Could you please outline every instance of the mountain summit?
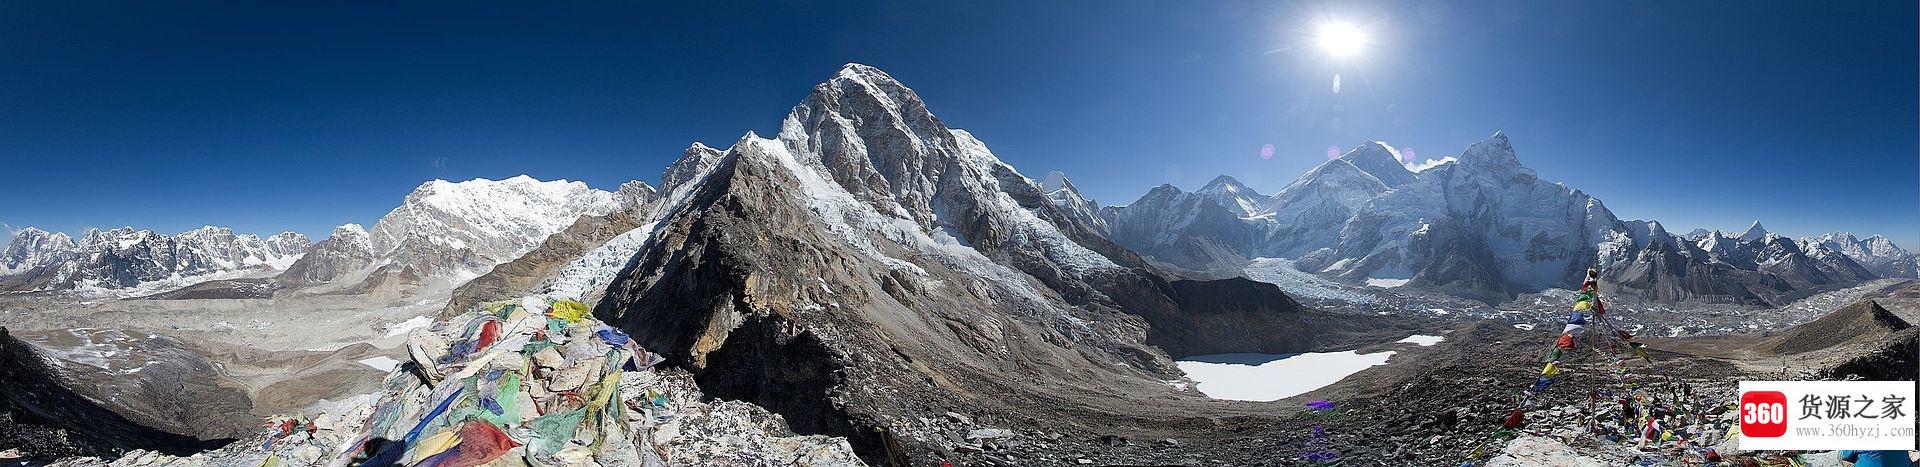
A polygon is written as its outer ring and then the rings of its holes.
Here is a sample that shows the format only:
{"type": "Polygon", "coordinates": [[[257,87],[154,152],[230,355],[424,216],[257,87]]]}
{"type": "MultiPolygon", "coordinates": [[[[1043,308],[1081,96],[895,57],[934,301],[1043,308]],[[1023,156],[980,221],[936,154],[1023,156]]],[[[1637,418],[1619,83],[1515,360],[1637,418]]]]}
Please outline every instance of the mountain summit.
{"type": "Polygon", "coordinates": [[[1095,407],[1149,402],[1128,394],[1160,394],[1179,374],[1168,353],[1295,352],[1354,333],[1392,333],[1391,327],[1317,318],[1270,285],[1240,279],[1208,282],[1170,281],[1131,252],[1107,240],[1098,227],[1062,207],[1077,195],[1063,174],[1037,183],[996,158],[981,141],[934,118],[914,92],[875,68],[852,63],[821,84],[787,115],[775,139],[748,133],[718,155],[709,174],[689,183],[685,196],[666,209],[646,243],[609,285],[593,314],[626,330],[645,347],[690,370],[709,395],[755,402],[784,415],[796,432],[845,435],[870,463],[935,458],[944,434],[916,420],[940,418],[954,407],[1022,413],[1064,403],[1095,407]],[[1086,387],[1113,388],[1090,396],[1086,387]]]}

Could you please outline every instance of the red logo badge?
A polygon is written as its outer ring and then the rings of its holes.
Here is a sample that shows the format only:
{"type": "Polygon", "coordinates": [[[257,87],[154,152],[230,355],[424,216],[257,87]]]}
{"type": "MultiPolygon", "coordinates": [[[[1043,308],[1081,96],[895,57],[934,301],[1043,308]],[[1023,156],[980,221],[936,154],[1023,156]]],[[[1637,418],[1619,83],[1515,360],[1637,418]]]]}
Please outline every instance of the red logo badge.
{"type": "Polygon", "coordinates": [[[1754,391],[1742,393],[1740,400],[1740,428],[1744,436],[1758,438],[1779,437],[1785,434],[1787,427],[1787,398],[1784,393],[1777,391],[1754,391]]]}

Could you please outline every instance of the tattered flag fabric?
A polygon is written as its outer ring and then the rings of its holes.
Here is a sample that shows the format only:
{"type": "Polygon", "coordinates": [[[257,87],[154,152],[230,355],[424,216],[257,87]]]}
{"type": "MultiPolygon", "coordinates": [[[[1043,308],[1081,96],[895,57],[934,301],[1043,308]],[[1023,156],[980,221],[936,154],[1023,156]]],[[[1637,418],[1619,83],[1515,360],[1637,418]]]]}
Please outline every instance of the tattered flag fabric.
{"type": "Polygon", "coordinates": [[[1563,329],[1563,334],[1579,336],[1583,334],[1586,327],[1580,324],[1567,324],[1563,329]]]}
{"type": "Polygon", "coordinates": [[[1586,311],[1592,309],[1592,302],[1586,300],[1576,301],[1573,306],[1573,310],[1578,311],[1586,311]]]}
{"type": "Polygon", "coordinates": [[[1572,335],[1562,334],[1558,339],[1556,343],[1556,347],[1562,349],[1571,350],[1575,348],[1574,339],[1572,335]]]}
{"type": "Polygon", "coordinates": [[[1553,377],[1559,375],[1561,371],[1556,362],[1548,362],[1542,371],[1541,374],[1546,377],[1553,377]]]}
{"type": "Polygon", "coordinates": [[[553,303],[549,309],[549,316],[563,320],[569,323],[577,323],[589,318],[593,315],[586,305],[576,301],[570,300],[558,300],[553,303]]]}
{"type": "Polygon", "coordinates": [[[1507,416],[1503,424],[1503,427],[1509,429],[1517,429],[1525,424],[1523,411],[1519,409],[1515,409],[1507,416]]]}
{"type": "Polygon", "coordinates": [[[1570,314],[1567,321],[1570,324],[1578,324],[1583,325],[1588,324],[1585,314],[1576,311],[1571,313],[1570,314]]]}

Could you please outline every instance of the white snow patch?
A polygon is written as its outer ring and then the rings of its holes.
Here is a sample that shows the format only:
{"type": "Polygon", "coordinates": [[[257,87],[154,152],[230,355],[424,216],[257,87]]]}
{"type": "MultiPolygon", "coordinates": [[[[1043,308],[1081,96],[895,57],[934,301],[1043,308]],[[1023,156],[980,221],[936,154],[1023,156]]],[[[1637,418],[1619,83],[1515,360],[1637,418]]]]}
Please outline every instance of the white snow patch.
{"type": "Polygon", "coordinates": [[[1438,343],[1444,340],[1444,336],[1420,335],[1412,335],[1396,342],[1401,343],[1411,343],[1423,346],[1430,346],[1438,343]]]}
{"type": "Polygon", "coordinates": [[[377,356],[359,360],[357,362],[384,372],[391,372],[400,365],[401,361],[385,356],[377,356]]]}
{"type": "Polygon", "coordinates": [[[616,236],[604,244],[589,251],[582,256],[568,263],[551,279],[546,289],[549,296],[570,298],[579,300],[606,287],[613,279],[649,241],[658,223],[646,224],[616,236]]]}
{"type": "Polygon", "coordinates": [[[432,318],[425,316],[417,316],[402,322],[392,325],[388,327],[384,337],[391,337],[405,335],[415,329],[424,328],[430,326],[433,322],[432,318]]]}
{"type": "Polygon", "coordinates": [[[1375,287],[1388,288],[1401,287],[1410,281],[1410,279],[1390,279],[1368,278],[1366,281],[1366,285],[1375,287]]]}
{"type": "Polygon", "coordinates": [[[1195,388],[1213,399],[1252,401],[1272,401],[1305,393],[1329,385],[1366,368],[1385,364],[1395,352],[1389,351],[1361,355],[1356,351],[1282,355],[1244,353],[1197,356],[1176,363],[1196,384],[1195,388]]]}

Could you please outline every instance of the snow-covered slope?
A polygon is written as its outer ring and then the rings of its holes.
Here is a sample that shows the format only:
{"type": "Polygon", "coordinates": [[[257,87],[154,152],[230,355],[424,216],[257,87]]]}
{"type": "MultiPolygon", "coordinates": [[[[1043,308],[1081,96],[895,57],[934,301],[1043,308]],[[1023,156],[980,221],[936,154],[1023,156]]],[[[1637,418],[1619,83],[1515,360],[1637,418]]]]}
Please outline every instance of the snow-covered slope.
{"type": "Polygon", "coordinates": [[[105,295],[133,295],[169,289],[208,280],[249,276],[285,269],[303,255],[310,242],[303,234],[284,232],[263,239],[253,234],[235,234],[230,228],[207,226],[171,236],[125,227],[105,231],[90,229],[77,243],[64,233],[50,233],[33,227],[21,230],[0,256],[0,289],[35,291],[69,291],[105,295]]]}

